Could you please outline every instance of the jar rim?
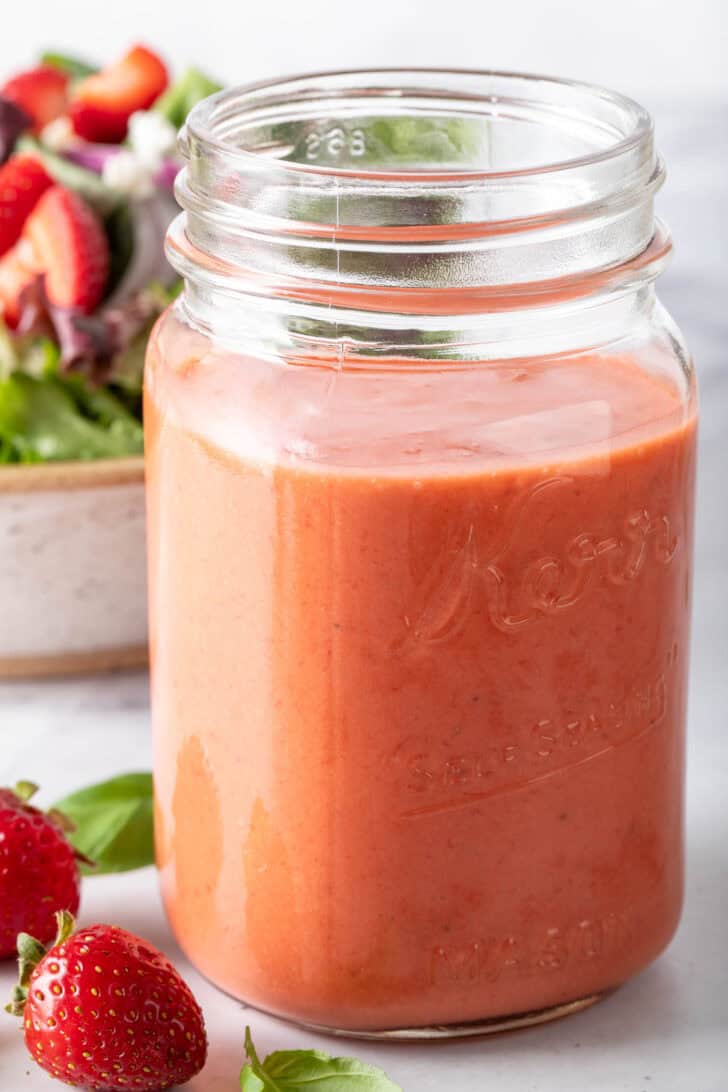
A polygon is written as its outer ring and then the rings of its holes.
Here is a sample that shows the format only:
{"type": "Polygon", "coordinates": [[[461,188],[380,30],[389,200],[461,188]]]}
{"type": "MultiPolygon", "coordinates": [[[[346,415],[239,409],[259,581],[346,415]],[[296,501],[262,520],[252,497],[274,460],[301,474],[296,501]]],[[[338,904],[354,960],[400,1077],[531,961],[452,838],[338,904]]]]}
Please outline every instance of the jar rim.
{"type": "Polygon", "coordinates": [[[552,77],[467,69],[381,68],[345,70],[263,81],[220,92],[194,107],[180,137],[180,149],[187,164],[177,177],[176,194],[185,214],[171,234],[169,252],[173,264],[187,275],[205,271],[209,261],[227,266],[232,285],[236,268],[252,291],[284,292],[284,285],[297,284],[304,296],[312,283],[333,296],[352,290],[363,304],[372,289],[387,295],[399,289],[460,295],[473,290],[572,280],[623,267],[648,250],[655,235],[654,197],[664,178],[663,162],[655,150],[650,113],[630,98],[594,85],[552,77]],[[191,261],[179,257],[187,239],[191,261]]]}
{"type": "MultiPolygon", "coordinates": [[[[578,168],[619,158],[654,136],[654,124],[651,114],[634,99],[599,84],[541,74],[492,69],[421,67],[375,67],[318,71],[236,85],[216,93],[196,105],[190,113],[183,131],[182,147],[192,134],[210,148],[257,169],[266,162],[293,174],[329,176],[344,179],[362,178],[371,180],[430,184],[434,181],[449,183],[460,180],[470,182],[522,178],[578,168]],[[218,135],[215,129],[228,120],[231,107],[239,117],[247,109],[265,103],[269,93],[277,92],[288,100],[313,86],[356,95],[358,80],[386,79],[395,84],[414,77],[436,81],[442,93],[451,89],[443,87],[445,81],[488,81],[493,85],[525,84],[529,88],[559,90],[621,112],[628,126],[612,143],[589,152],[518,167],[494,169],[459,164],[456,169],[378,170],[363,166],[356,167],[295,161],[271,157],[256,150],[242,147],[224,135],[218,135]]],[[[492,106],[507,99],[483,92],[469,92],[467,101],[492,106]]]]}

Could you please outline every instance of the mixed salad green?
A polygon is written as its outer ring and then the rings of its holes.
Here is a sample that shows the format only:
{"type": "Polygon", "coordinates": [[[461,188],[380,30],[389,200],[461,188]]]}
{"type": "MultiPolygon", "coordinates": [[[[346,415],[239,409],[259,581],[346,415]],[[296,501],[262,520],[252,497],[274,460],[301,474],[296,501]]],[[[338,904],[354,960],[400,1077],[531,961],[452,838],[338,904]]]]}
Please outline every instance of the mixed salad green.
{"type": "Polygon", "coordinates": [[[163,255],[164,234],[177,211],[172,188],[179,165],[175,153],[177,132],[194,104],[220,87],[195,68],[171,82],[161,59],[143,47],[135,47],[120,61],[104,70],[58,53],[45,53],[36,67],[8,80],[0,90],[0,464],[95,459],[142,453],[141,399],[144,352],[151,327],[181,285],[163,255]],[[95,223],[104,229],[94,238],[95,223]]]}
{"type": "MultiPolygon", "coordinates": [[[[83,61],[54,53],[44,53],[36,67],[14,76],[0,87],[0,464],[128,456],[142,453],[141,395],[144,354],[152,325],[182,286],[164,257],[164,236],[177,210],[172,189],[180,165],[176,155],[177,133],[193,106],[220,87],[196,68],[171,82],[164,61],[149,48],[137,44],[113,64],[99,70],[83,61]]],[[[348,168],[374,164],[381,169],[474,166],[482,161],[489,132],[476,118],[454,113],[410,118],[374,114],[346,122],[302,127],[298,121],[274,126],[277,144],[293,160],[348,168]]],[[[429,198],[428,213],[436,223],[449,223],[453,213],[447,196],[429,198]]],[[[309,197],[309,219],[330,222],[332,196],[309,197]]],[[[437,334],[435,348],[426,344],[422,354],[439,355],[447,334],[437,334]]],[[[327,333],[308,320],[298,331],[314,336],[327,333]]]]}

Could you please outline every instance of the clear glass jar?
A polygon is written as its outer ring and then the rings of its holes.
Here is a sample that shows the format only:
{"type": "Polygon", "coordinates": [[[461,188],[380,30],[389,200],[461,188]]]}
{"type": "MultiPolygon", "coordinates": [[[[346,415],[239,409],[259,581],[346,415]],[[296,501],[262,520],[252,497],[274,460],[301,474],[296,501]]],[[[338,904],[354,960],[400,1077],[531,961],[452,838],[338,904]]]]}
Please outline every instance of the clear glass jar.
{"type": "Polygon", "coordinates": [[[183,296],[158,324],[149,352],[146,391],[152,661],[158,856],[166,908],[179,941],[196,965],[223,989],[259,1008],[308,1024],[354,1034],[427,1037],[502,1028],[552,1018],[590,1003],[649,964],[667,944],[678,922],[682,893],[683,764],[696,405],[692,367],[679,333],[656,299],[654,285],[671,247],[652,205],[663,176],[648,115],[632,101],[591,86],[507,74],[376,70],[316,76],[228,91],[194,109],[181,142],[188,163],[178,186],[184,212],[169,233],[169,256],[186,281],[183,296]]]}

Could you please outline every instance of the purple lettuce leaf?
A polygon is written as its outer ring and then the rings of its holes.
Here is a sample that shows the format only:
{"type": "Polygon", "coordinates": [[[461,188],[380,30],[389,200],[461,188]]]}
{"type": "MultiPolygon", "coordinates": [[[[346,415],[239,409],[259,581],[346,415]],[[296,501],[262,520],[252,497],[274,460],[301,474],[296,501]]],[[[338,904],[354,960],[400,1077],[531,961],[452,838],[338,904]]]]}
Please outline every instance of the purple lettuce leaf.
{"type": "Polygon", "coordinates": [[[13,102],[0,96],[0,164],[4,163],[13,152],[17,139],[24,131],[32,126],[32,120],[22,109],[13,102]]]}
{"type": "Polygon", "coordinates": [[[107,307],[93,315],[85,315],[75,310],[50,306],[49,313],[61,352],[60,367],[65,370],[77,370],[85,372],[98,381],[103,381],[108,378],[109,369],[116,354],[122,351],[156,318],[160,311],[159,302],[152,293],[142,292],[118,305],[107,307]]]}
{"type": "Polygon", "coordinates": [[[30,334],[50,337],[60,347],[59,367],[61,371],[82,373],[97,384],[109,380],[115,356],[126,349],[138,335],[149,328],[168,301],[151,288],[116,304],[109,304],[90,316],[77,309],[57,307],[47,298],[43,276],[39,276],[24,289],[20,301],[20,317],[17,328],[18,335],[30,334]]]}

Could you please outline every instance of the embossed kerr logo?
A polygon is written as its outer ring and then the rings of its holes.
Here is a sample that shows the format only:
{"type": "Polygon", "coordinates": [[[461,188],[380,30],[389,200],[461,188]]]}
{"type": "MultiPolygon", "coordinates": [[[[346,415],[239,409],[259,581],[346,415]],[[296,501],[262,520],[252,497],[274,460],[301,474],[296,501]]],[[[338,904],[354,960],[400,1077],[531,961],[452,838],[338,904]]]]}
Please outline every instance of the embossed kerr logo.
{"type": "Polygon", "coordinates": [[[499,522],[501,530],[495,543],[483,548],[476,519],[468,524],[458,542],[444,540],[442,565],[436,575],[427,577],[419,589],[419,604],[404,620],[407,635],[392,650],[402,652],[445,641],[461,630],[473,608],[485,600],[491,624],[503,633],[515,633],[545,617],[567,611],[586,596],[600,580],[619,586],[636,581],[648,563],[668,566],[678,550],[679,538],[666,514],[642,507],[628,512],[610,534],[604,535],[587,530],[567,539],[555,551],[518,566],[519,542],[532,540],[532,520],[539,520],[552,531],[554,525],[548,519],[561,499],[567,504],[569,489],[577,485],[577,479],[561,475],[541,482],[517,497],[499,522]]]}

